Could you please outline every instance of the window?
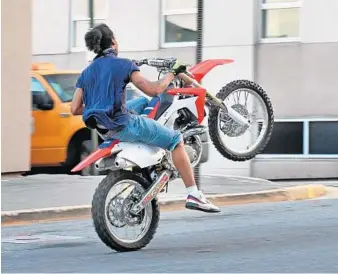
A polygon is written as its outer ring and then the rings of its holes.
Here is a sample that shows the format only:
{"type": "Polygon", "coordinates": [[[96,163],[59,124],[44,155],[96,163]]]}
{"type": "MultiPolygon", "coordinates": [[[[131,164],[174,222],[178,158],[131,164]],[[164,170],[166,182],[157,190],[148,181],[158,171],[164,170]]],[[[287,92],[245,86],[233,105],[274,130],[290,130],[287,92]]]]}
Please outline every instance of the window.
{"type": "Polygon", "coordinates": [[[46,90],[36,78],[32,77],[31,80],[31,92],[35,94],[41,94],[46,93],[46,90]]]}
{"type": "Polygon", "coordinates": [[[37,79],[33,77],[31,77],[31,86],[32,104],[32,110],[40,110],[41,103],[47,100],[51,100],[51,99],[47,91],[37,79]]]}
{"type": "MultiPolygon", "coordinates": [[[[90,28],[90,19],[85,17],[81,18],[78,18],[74,20],[73,19],[72,26],[73,30],[72,45],[73,50],[77,49],[81,50],[85,49],[84,35],[90,28]]],[[[94,19],[94,25],[101,23],[103,23],[106,21],[103,19],[94,19]]]]}
{"type": "Polygon", "coordinates": [[[263,154],[303,154],[303,122],[277,122],[275,124],[273,132],[270,140],[263,152],[263,154]]]}
{"type": "Polygon", "coordinates": [[[54,74],[50,75],[45,75],[44,77],[51,86],[58,96],[62,102],[71,102],[76,88],[75,87],[79,74],[54,74]]]}
{"type": "Polygon", "coordinates": [[[316,122],[309,122],[309,132],[310,136],[309,145],[309,154],[334,154],[338,155],[338,122],[332,121],[320,121],[316,122]]]}
{"type": "Polygon", "coordinates": [[[273,41],[299,41],[300,31],[300,0],[263,0],[262,5],[261,20],[262,24],[261,33],[261,37],[263,42],[273,41]]]}
{"type": "Polygon", "coordinates": [[[338,158],[338,118],[312,118],[308,119],[276,119],[273,132],[269,142],[261,154],[256,156],[259,158],[327,158],[338,158]]]}
{"type": "MultiPolygon", "coordinates": [[[[85,33],[90,29],[89,4],[89,0],[71,0],[72,10],[71,36],[71,51],[84,51],[86,50],[84,38],[85,33]]],[[[101,23],[105,23],[108,16],[108,11],[109,9],[108,4],[108,0],[94,0],[94,25],[101,23]]]]}
{"type": "Polygon", "coordinates": [[[161,42],[162,46],[166,47],[171,46],[192,46],[196,45],[197,37],[197,0],[162,0],[162,15],[161,13],[162,21],[161,42]]]}

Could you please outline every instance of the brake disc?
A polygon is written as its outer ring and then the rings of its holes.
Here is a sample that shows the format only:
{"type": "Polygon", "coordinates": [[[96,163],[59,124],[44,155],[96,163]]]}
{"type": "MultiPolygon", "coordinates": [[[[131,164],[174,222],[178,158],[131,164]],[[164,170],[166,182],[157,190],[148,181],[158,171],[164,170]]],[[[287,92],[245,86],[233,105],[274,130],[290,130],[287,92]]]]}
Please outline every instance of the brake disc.
{"type": "Polygon", "coordinates": [[[130,226],[141,224],[145,215],[145,211],[144,209],[138,214],[136,216],[131,214],[130,211],[133,206],[138,202],[137,200],[125,199],[122,206],[121,218],[123,218],[124,222],[130,226]]]}
{"type": "MultiPolygon", "coordinates": [[[[234,120],[226,113],[224,113],[221,109],[220,118],[221,122],[223,122],[222,126],[220,122],[220,128],[223,133],[230,137],[238,137],[245,133],[247,129],[246,127],[241,125],[234,120]]],[[[247,109],[244,105],[240,104],[236,104],[231,107],[237,112],[244,117],[248,117],[249,113],[247,109]]]]}
{"type": "Polygon", "coordinates": [[[116,197],[110,201],[107,207],[107,215],[108,219],[112,225],[118,228],[124,227],[126,224],[125,219],[120,217],[123,215],[123,207],[124,199],[120,197],[116,197]]]}

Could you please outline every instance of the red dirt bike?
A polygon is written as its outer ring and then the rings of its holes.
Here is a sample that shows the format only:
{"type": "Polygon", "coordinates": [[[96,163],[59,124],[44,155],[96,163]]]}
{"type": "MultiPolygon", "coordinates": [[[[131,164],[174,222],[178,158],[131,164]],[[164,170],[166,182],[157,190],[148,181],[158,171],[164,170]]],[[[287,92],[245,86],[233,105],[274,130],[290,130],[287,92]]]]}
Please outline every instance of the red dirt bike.
{"type": "MultiPolygon", "coordinates": [[[[200,136],[208,131],[213,144],[220,154],[233,161],[245,161],[253,158],[264,149],[270,138],[273,128],[274,121],[273,110],[269,97],[261,87],[252,81],[244,80],[233,81],[224,86],[215,96],[206,90],[200,83],[204,76],[213,68],[217,66],[232,63],[229,59],[204,60],[187,71],[178,75],[172,83],[173,87],[160,95],[152,98],[143,114],[172,129],[180,130],[184,139],[185,147],[193,167],[199,164],[203,150],[200,136]],[[201,124],[208,115],[208,127],[201,124]],[[230,148],[232,144],[245,147],[240,149],[230,148]],[[262,111],[262,117],[257,118],[259,106],[262,111]],[[238,138],[243,136],[244,140],[239,142],[238,138]]],[[[149,243],[155,234],[158,226],[160,213],[157,196],[171,180],[180,177],[173,163],[169,152],[159,148],[140,143],[119,142],[119,140],[105,140],[98,149],[77,165],[72,171],[76,172],[94,163],[99,171],[109,170],[107,177],[101,182],[97,188],[92,201],[92,216],[96,232],[101,240],[109,247],[118,251],[131,251],[141,249],[149,243]]],[[[138,66],[145,65],[156,67],[161,74],[167,72],[176,58],[156,58],[134,61],[138,66]]],[[[100,128],[97,133],[104,139],[104,135],[109,130],[100,128]]]]}

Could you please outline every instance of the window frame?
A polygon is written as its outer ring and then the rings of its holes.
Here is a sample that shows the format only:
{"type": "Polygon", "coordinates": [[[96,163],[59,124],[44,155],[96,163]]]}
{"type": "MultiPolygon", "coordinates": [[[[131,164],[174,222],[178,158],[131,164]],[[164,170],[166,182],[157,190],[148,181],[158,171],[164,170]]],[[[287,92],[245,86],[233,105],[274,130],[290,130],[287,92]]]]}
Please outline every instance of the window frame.
{"type": "Polygon", "coordinates": [[[165,42],[165,16],[172,15],[188,15],[195,14],[196,16],[196,22],[197,20],[197,8],[187,9],[173,9],[167,10],[163,7],[165,7],[165,1],[171,1],[169,0],[161,0],[160,17],[160,47],[163,48],[187,47],[192,47],[197,45],[197,41],[183,42],[165,42]]]}
{"type": "Polygon", "coordinates": [[[285,42],[283,43],[296,42],[301,42],[301,21],[302,1],[304,0],[295,0],[292,2],[284,2],[268,3],[264,3],[264,0],[260,0],[260,8],[259,10],[260,14],[259,19],[260,17],[259,26],[259,37],[260,43],[278,43],[285,42]],[[298,8],[299,10],[299,36],[295,37],[273,38],[263,38],[263,11],[267,10],[280,9],[287,9],[290,8],[298,8]]]}
{"type": "Polygon", "coordinates": [[[259,154],[255,157],[257,160],[266,159],[338,159],[338,154],[309,154],[310,142],[310,130],[309,126],[310,122],[338,122],[338,118],[332,117],[315,117],[311,118],[282,118],[273,120],[276,122],[303,122],[303,154],[259,154]]]}
{"type": "MultiPolygon", "coordinates": [[[[87,51],[86,47],[85,46],[81,47],[77,46],[74,46],[74,39],[76,39],[76,30],[74,26],[74,23],[81,22],[90,21],[90,19],[89,17],[81,16],[72,16],[70,29],[71,27],[70,36],[70,46],[71,52],[83,52],[87,51]]],[[[100,20],[104,22],[106,22],[106,18],[100,17],[95,17],[94,20],[94,22],[100,20]]]]}
{"type": "MultiPolygon", "coordinates": [[[[75,52],[73,53],[80,52],[86,52],[87,50],[86,46],[81,47],[73,46],[73,42],[76,37],[76,33],[74,29],[74,23],[80,21],[90,21],[90,17],[86,15],[75,15],[73,9],[73,0],[69,0],[69,24],[69,51],[70,53],[75,52]]],[[[108,0],[106,0],[106,11],[104,15],[105,16],[94,16],[94,22],[97,20],[102,20],[100,21],[106,22],[108,18],[109,12],[109,8],[110,8],[108,0]]]]}

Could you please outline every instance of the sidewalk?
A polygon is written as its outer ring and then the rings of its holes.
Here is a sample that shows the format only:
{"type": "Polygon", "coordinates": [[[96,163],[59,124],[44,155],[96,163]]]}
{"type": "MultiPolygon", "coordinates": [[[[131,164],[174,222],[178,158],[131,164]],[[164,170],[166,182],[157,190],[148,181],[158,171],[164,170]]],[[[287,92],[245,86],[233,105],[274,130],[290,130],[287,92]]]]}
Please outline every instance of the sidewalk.
{"type": "MultiPolygon", "coordinates": [[[[104,176],[95,176],[83,177],[75,175],[42,175],[35,175],[13,179],[5,180],[1,182],[2,194],[1,192],[2,199],[1,210],[6,211],[55,207],[70,206],[91,205],[92,197],[97,186],[104,176]]],[[[290,184],[286,184],[258,179],[231,177],[214,177],[208,176],[201,179],[202,189],[206,195],[227,194],[234,194],[260,191],[277,189],[290,184]]],[[[185,188],[181,180],[175,180],[169,184],[168,193],[160,193],[160,201],[167,201],[183,199],[186,197],[185,188]]]]}

